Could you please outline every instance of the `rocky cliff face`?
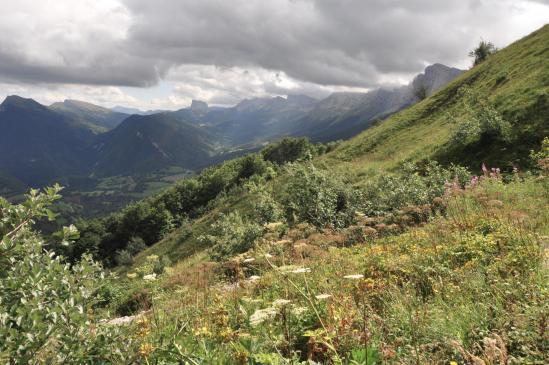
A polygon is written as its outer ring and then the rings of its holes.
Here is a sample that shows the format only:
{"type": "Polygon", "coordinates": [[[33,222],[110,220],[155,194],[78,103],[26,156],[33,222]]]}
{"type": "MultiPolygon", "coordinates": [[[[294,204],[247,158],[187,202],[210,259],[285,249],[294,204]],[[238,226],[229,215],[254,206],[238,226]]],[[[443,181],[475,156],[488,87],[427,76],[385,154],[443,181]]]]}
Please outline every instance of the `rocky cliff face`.
{"type": "Polygon", "coordinates": [[[203,115],[207,113],[208,111],[208,104],[205,102],[196,100],[192,100],[192,102],[190,108],[190,109],[194,114],[199,115],[203,115]]]}
{"type": "Polygon", "coordinates": [[[439,63],[428,66],[423,73],[415,77],[411,84],[411,88],[415,95],[421,99],[431,95],[461,74],[464,70],[448,67],[439,63]]]}

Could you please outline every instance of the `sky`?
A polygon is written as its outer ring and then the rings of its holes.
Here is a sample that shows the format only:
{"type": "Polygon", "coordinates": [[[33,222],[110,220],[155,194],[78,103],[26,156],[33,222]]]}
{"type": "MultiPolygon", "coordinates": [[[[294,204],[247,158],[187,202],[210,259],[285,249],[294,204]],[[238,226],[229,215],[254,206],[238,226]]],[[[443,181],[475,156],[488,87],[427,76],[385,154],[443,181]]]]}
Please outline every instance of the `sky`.
{"type": "Polygon", "coordinates": [[[13,94],[32,98],[47,105],[67,99],[83,100],[108,107],[119,105],[144,109],[177,109],[188,106],[194,98],[215,105],[233,105],[246,98],[299,94],[321,98],[338,91],[365,91],[373,88],[407,83],[428,65],[436,62],[465,69],[472,63],[467,54],[482,38],[502,48],[549,22],[549,0],[229,0],[0,0],[0,98],[13,94]]]}

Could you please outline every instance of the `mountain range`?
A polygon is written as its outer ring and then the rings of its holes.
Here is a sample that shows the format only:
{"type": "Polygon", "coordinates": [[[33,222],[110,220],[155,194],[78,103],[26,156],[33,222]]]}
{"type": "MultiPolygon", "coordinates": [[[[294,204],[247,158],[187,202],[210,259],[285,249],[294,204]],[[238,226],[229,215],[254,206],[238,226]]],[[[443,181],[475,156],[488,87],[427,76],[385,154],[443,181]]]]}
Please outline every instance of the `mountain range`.
{"type": "Polygon", "coordinates": [[[38,187],[58,181],[67,184],[73,177],[100,178],[115,176],[150,176],[175,167],[188,171],[196,171],[227,158],[255,149],[269,141],[288,136],[306,136],[313,140],[322,142],[350,137],[369,127],[372,123],[388,116],[427,97],[459,75],[463,71],[438,64],[428,67],[408,85],[392,88],[383,88],[364,93],[335,93],[321,100],[304,95],[292,95],[281,97],[246,99],[232,107],[210,107],[205,102],[194,100],[190,106],[176,111],[141,111],[136,109],[117,107],[110,109],[75,100],[67,100],[46,106],[35,101],[17,96],[8,96],[0,106],[0,191],[6,192],[18,188],[38,187]]]}

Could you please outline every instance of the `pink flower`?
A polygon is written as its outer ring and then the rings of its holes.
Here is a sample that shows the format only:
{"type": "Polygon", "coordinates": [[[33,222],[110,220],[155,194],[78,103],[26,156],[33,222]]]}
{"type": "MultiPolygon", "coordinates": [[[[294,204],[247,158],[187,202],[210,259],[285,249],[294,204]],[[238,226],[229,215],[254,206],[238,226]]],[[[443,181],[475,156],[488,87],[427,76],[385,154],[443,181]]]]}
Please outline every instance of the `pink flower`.
{"type": "Polygon", "coordinates": [[[488,170],[485,164],[483,162],[482,165],[482,173],[483,171],[484,175],[487,175],[488,174],[488,170]]]}

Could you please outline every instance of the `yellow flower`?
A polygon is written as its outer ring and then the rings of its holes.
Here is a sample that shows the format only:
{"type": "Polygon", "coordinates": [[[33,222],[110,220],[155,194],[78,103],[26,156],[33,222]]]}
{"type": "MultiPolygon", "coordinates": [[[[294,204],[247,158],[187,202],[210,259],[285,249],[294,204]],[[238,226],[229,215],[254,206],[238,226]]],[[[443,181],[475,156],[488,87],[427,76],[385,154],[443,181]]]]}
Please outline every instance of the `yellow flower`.
{"type": "Polygon", "coordinates": [[[141,355],[143,357],[148,357],[152,352],[154,349],[151,343],[142,343],[139,349],[139,355],[141,355]]]}
{"type": "Polygon", "coordinates": [[[457,365],[459,364],[455,361],[450,361],[450,365],[457,365]]]}

